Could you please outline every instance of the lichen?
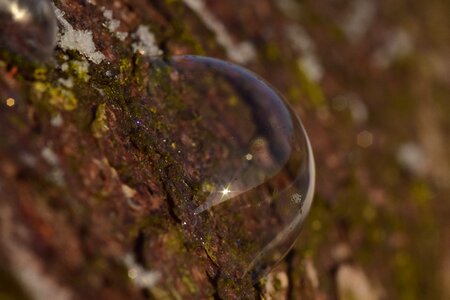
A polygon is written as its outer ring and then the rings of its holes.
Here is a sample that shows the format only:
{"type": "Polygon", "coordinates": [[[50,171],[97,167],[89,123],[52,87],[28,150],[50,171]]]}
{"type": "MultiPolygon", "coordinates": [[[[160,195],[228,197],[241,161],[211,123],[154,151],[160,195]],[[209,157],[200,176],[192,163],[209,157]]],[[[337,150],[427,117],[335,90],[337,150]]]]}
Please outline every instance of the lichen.
{"type": "Polygon", "coordinates": [[[148,27],[141,24],[136,31],[132,36],[138,40],[132,44],[133,51],[149,57],[158,56],[163,54],[162,50],[156,45],[156,40],[154,34],[150,31],[148,27]]]}
{"type": "Polygon", "coordinates": [[[34,78],[39,81],[45,81],[47,78],[47,68],[43,67],[39,67],[34,70],[33,75],[34,78]]]}
{"type": "Polygon", "coordinates": [[[181,279],[182,281],[188,289],[191,294],[193,294],[197,293],[197,288],[195,284],[192,280],[191,277],[192,276],[186,269],[184,272],[183,270],[183,275],[181,279]]]}
{"type": "Polygon", "coordinates": [[[40,104],[47,103],[53,107],[61,110],[70,111],[75,110],[77,107],[78,101],[73,92],[69,90],[62,87],[55,87],[51,84],[46,82],[37,81],[32,84],[32,93],[34,97],[35,101],[40,101],[40,104]]]}
{"type": "Polygon", "coordinates": [[[103,15],[107,21],[106,21],[105,25],[109,30],[112,33],[121,41],[123,41],[128,37],[128,33],[116,30],[120,27],[120,21],[113,18],[113,11],[105,8],[102,8],[103,12],[103,15]]]}
{"type": "Polygon", "coordinates": [[[325,97],[321,88],[319,84],[311,80],[305,73],[302,68],[298,67],[297,68],[297,77],[301,84],[303,89],[302,90],[303,95],[307,97],[312,105],[317,108],[324,106],[326,102],[325,97]]]}
{"type": "Polygon", "coordinates": [[[205,240],[203,246],[205,250],[208,255],[208,256],[212,261],[216,263],[217,262],[217,258],[215,254],[216,251],[217,253],[217,250],[215,250],[211,247],[213,247],[212,238],[210,235],[208,235],[205,240]]]}
{"type": "Polygon", "coordinates": [[[106,105],[104,102],[97,107],[95,115],[95,118],[91,125],[91,129],[93,134],[95,138],[101,138],[109,129],[108,125],[107,124],[106,105]]]}
{"type": "Polygon", "coordinates": [[[58,45],[64,50],[75,50],[79,52],[92,62],[98,64],[102,62],[105,58],[104,54],[96,50],[95,44],[93,40],[93,35],[91,31],[85,30],[75,30],[71,24],[64,18],[65,13],[57,8],[55,6],[55,13],[59,22],[63,27],[63,31],[59,33],[59,38],[58,45]]]}
{"type": "Polygon", "coordinates": [[[206,26],[215,33],[217,42],[219,44],[224,48],[229,58],[237,63],[246,64],[256,59],[257,53],[253,44],[248,41],[244,41],[239,43],[235,43],[223,23],[210,12],[206,6],[203,0],[182,0],[192,11],[196,13],[206,26]]]}
{"type": "Polygon", "coordinates": [[[76,77],[79,80],[83,82],[88,82],[90,78],[89,71],[89,64],[87,61],[83,60],[80,61],[76,60],[71,60],[69,63],[69,67],[68,71],[73,73],[76,77]]]}

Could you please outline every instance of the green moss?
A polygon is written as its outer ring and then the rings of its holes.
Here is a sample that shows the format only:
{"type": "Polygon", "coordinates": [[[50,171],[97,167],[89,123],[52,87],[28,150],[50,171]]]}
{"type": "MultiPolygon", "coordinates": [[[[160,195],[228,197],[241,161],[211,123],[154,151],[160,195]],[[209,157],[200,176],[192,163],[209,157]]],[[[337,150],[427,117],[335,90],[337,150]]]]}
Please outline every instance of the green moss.
{"type": "Polygon", "coordinates": [[[33,73],[33,76],[35,80],[40,81],[45,81],[47,78],[47,69],[43,67],[39,67],[41,68],[36,68],[33,73]]]}
{"type": "Polygon", "coordinates": [[[229,96],[228,102],[227,100],[228,105],[232,107],[236,107],[239,103],[239,99],[235,96],[231,96],[230,98],[229,96]]]}
{"type": "Polygon", "coordinates": [[[184,270],[183,273],[183,275],[181,279],[182,281],[188,289],[191,294],[193,294],[197,293],[198,289],[195,283],[192,281],[190,272],[186,270],[184,270]]]}
{"type": "Polygon", "coordinates": [[[273,287],[274,285],[274,290],[278,292],[278,291],[282,291],[284,289],[283,286],[282,282],[281,282],[280,278],[279,278],[276,276],[274,276],[273,287]]]}
{"type": "Polygon", "coordinates": [[[163,288],[157,286],[150,288],[150,291],[153,297],[153,299],[162,299],[167,300],[171,299],[178,300],[182,300],[182,298],[176,290],[172,288],[170,291],[168,291],[163,288]]]}
{"type": "Polygon", "coordinates": [[[132,70],[132,63],[129,59],[123,58],[121,58],[119,64],[119,68],[120,74],[119,79],[119,83],[123,85],[130,81],[129,74],[131,74],[132,70]]]}
{"type": "Polygon", "coordinates": [[[317,107],[321,107],[326,104],[325,96],[320,86],[316,83],[310,80],[302,70],[298,67],[297,68],[297,77],[299,80],[303,88],[303,92],[313,106],[317,108],[317,107]]]}
{"type": "Polygon", "coordinates": [[[188,27],[184,26],[182,26],[183,30],[182,30],[177,38],[183,43],[188,45],[193,48],[193,53],[199,55],[206,55],[206,52],[201,44],[198,39],[196,39],[188,29],[188,27]]]}
{"type": "Polygon", "coordinates": [[[392,264],[394,267],[395,284],[396,284],[399,294],[399,299],[407,300],[412,299],[418,299],[418,293],[417,289],[419,286],[417,269],[413,259],[409,253],[404,251],[400,251],[394,255],[392,264]]]}
{"type": "Polygon", "coordinates": [[[219,299],[230,299],[230,297],[236,297],[238,294],[240,299],[255,299],[254,294],[254,289],[250,282],[251,281],[236,281],[229,278],[220,277],[217,284],[218,286],[217,290],[219,294],[219,299]]]}
{"type": "Polygon", "coordinates": [[[264,55],[267,60],[267,61],[272,62],[278,61],[280,59],[281,55],[280,51],[277,44],[273,42],[272,43],[268,43],[264,49],[264,55]]]}
{"type": "Polygon", "coordinates": [[[412,198],[419,209],[423,210],[429,207],[431,201],[433,197],[432,198],[432,193],[429,187],[426,183],[422,182],[418,182],[412,186],[411,192],[412,194],[412,198]]]}
{"type": "Polygon", "coordinates": [[[101,103],[97,108],[94,121],[91,125],[91,130],[93,134],[96,138],[101,138],[105,132],[106,133],[109,129],[109,128],[107,124],[106,105],[105,103],[101,103]]]}
{"type": "Polygon", "coordinates": [[[310,229],[307,234],[309,235],[304,239],[308,240],[308,243],[302,244],[298,244],[299,246],[304,245],[306,248],[304,252],[306,256],[313,257],[317,254],[319,249],[326,243],[327,239],[326,231],[328,232],[333,223],[331,211],[325,206],[325,200],[317,196],[311,210],[307,223],[305,227],[310,229]]]}
{"type": "Polygon", "coordinates": [[[210,235],[208,235],[205,240],[203,246],[205,250],[210,258],[214,263],[217,263],[217,257],[215,256],[215,252],[217,252],[213,249],[212,238],[210,235]]]}
{"type": "Polygon", "coordinates": [[[168,249],[172,251],[176,254],[178,253],[185,252],[186,249],[183,242],[183,237],[180,231],[174,228],[170,230],[166,237],[165,245],[166,245],[168,249]]]}
{"type": "Polygon", "coordinates": [[[341,300],[359,300],[359,298],[354,293],[352,290],[344,290],[340,295],[341,300]]]}
{"type": "Polygon", "coordinates": [[[0,49],[0,59],[1,59],[11,65],[19,66],[21,70],[28,71],[32,73],[35,68],[41,65],[41,63],[34,61],[29,60],[22,56],[12,52],[5,49],[0,49]]]}

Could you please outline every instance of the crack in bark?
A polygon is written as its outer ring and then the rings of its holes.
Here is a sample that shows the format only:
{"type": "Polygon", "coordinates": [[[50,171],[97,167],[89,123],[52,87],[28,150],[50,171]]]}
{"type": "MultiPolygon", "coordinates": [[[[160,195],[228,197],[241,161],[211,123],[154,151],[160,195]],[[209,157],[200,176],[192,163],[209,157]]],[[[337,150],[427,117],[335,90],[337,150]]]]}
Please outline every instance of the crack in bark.
{"type": "Polygon", "coordinates": [[[175,210],[177,206],[173,197],[170,192],[171,187],[170,186],[169,181],[170,183],[169,175],[166,174],[168,173],[166,170],[171,166],[167,166],[164,174],[164,178],[161,178],[162,186],[163,184],[163,189],[166,193],[166,197],[168,206],[168,210],[169,214],[174,221],[179,224],[183,223],[176,213],[175,210]]]}
{"type": "MultiPolygon", "coordinates": [[[[144,253],[145,243],[145,236],[144,231],[140,230],[134,242],[133,253],[134,256],[137,263],[141,265],[145,268],[147,267],[147,263],[146,262],[144,253]]],[[[142,296],[146,299],[153,299],[149,289],[145,288],[141,289],[142,296]]]]}
{"type": "Polygon", "coordinates": [[[285,259],[287,265],[287,269],[286,272],[288,280],[288,284],[286,296],[287,299],[294,299],[293,296],[293,272],[294,274],[293,260],[295,255],[294,251],[289,251],[285,259]]]}
{"type": "Polygon", "coordinates": [[[218,292],[219,288],[218,287],[218,282],[220,277],[220,273],[218,270],[217,274],[214,275],[216,276],[211,276],[207,271],[206,274],[208,278],[208,279],[215,291],[216,292],[212,295],[214,299],[215,300],[222,300],[218,292]]]}

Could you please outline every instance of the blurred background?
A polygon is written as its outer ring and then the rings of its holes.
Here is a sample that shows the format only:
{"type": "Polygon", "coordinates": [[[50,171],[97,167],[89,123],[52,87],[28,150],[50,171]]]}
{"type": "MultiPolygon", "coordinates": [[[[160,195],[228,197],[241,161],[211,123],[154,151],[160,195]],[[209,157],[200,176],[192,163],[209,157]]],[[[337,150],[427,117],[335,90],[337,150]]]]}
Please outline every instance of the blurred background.
{"type": "Polygon", "coordinates": [[[317,195],[311,216],[296,250],[305,253],[305,268],[316,289],[315,296],[337,294],[343,299],[448,299],[450,295],[450,205],[448,201],[448,192],[450,185],[450,101],[450,17],[450,1],[304,1],[282,0],[274,1],[285,26],[274,34],[276,40],[265,49],[268,61],[284,61],[288,67],[295,62],[298,68],[297,79],[285,80],[279,72],[282,67],[273,65],[270,81],[284,91],[290,101],[297,107],[308,129],[315,151],[317,163],[317,195]]]}

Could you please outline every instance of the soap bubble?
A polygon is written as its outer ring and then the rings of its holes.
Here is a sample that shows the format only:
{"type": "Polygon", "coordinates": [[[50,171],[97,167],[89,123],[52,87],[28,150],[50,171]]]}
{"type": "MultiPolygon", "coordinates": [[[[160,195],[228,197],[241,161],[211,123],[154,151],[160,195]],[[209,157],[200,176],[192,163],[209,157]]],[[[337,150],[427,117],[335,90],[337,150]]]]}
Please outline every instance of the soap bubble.
{"type": "Polygon", "coordinates": [[[173,122],[174,131],[182,132],[182,143],[191,145],[191,150],[179,150],[179,161],[196,188],[190,203],[180,209],[189,212],[183,215],[182,225],[192,229],[202,242],[207,255],[220,269],[221,274],[233,278],[251,277],[255,281],[269,272],[287,253],[297,238],[312,204],[315,180],[315,169],[311,146],[302,124],[291,108],[274,88],[253,73],[234,64],[211,58],[196,56],[177,56],[167,60],[152,59],[150,93],[158,94],[173,122]]]}
{"type": "Polygon", "coordinates": [[[0,0],[0,48],[34,61],[46,60],[50,57],[56,44],[57,30],[57,24],[52,4],[47,0],[0,0]]]}

